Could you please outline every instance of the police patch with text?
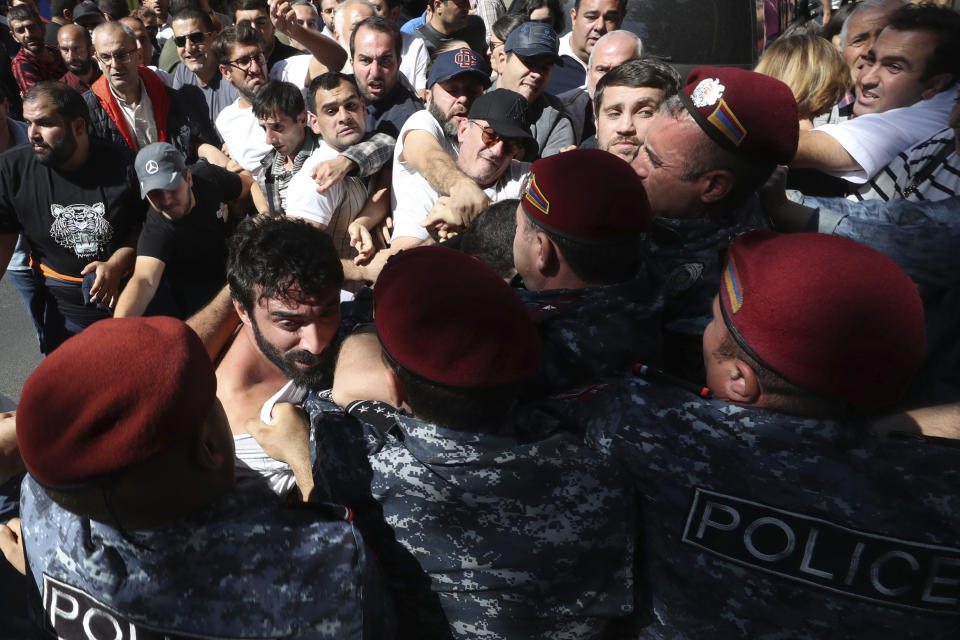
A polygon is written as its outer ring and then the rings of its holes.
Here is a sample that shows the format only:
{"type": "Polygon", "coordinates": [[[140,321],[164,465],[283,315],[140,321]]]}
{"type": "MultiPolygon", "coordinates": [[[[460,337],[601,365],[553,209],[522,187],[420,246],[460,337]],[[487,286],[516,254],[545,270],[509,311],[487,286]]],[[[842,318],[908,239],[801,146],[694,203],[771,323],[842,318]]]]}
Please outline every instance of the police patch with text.
{"type": "Polygon", "coordinates": [[[960,549],[889,537],[849,528],[826,520],[703,489],[696,487],[681,541],[733,562],[836,593],[894,607],[941,614],[960,615],[960,549]]]}
{"type": "Polygon", "coordinates": [[[60,639],[67,640],[194,640],[216,637],[163,630],[131,621],[123,614],[103,604],[84,591],[43,573],[43,607],[47,621],[60,639]]]}

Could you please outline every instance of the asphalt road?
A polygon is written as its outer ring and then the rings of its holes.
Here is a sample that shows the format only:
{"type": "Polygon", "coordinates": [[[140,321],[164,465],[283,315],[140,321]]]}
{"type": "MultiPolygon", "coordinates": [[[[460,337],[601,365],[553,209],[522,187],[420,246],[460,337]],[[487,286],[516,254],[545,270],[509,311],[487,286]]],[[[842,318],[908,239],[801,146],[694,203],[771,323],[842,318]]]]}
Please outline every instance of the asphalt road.
{"type": "Polygon", "coordinates": [[[5,275],[0,282],[0,393],[14,400],[18,400],[25,380],[42,359],[37,342],[35,330],[19,297],[5,275]]]}

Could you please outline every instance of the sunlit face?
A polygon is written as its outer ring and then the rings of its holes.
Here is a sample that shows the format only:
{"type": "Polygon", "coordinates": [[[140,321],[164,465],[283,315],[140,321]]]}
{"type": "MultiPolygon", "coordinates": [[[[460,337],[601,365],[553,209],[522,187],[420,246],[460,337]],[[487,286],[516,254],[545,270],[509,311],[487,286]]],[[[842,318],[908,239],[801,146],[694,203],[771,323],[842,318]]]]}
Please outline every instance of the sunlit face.
{"type": "Polygon", "coordinates": [[[165,21],[168,16],[170,2],[167,0],[143,0],[142,5],[151,9],[158,14],[159,18],[165,21]]]}
{"type": "Polygon", "coordinates": [[[871,49],[863,59],[864,65],[859,74],[855,88],[856,98],[853,108],[853,114],[880,113],[895,108],[909,106],[919,101],[930,91],[930,97],[936,92],[930,79],[923,79],[927,64],[932,59],[936,43],[936,36],[924,30],[901,31],[886,27],[881,33],[871,49]]]}
{"type": "Polygon", "coordinates": [[[64,63],[68,70],[78,76],[82,76],[90,72],[92,64],[92,52],[87,40],[88,34],[80,27],[76,25],[64,25],[57,31],[58,45],[64,63]]]}
{"type": "Polygon", "coordinates": [[[670,218],[696,217],[702,212],[701,187],[698,180],[687,180],[683,179],[686,158],[696,151],[699,140],[698,136],[704,135],[692,119],[677,120],[665,113],[659,113],[649,121],[644,143],[631,165],[642,181],[654,215],[670,218]]]}
{"type": "Polygon", "coordinates": [[[588,63],[589,55],[598,39],[608,32],[618,29],[623,19],[619,5],[618,0],[581,0],[579,10],[571,9],[570,14],[572,27],[570,44],[574,54],[586,65],[588,63]]]}
{"type": "Polygon", "coordinates": [[[140,80],[138,72],[139,62],[138,50],[136,41],[118,27],[117,29],[99,30],[94,39],[94,45],[101,69],[115,92],[121,95],[125,95],[139,86],[140,80]]]}
{"type": "MultiPolygon", "coordinates": [[[[297,4],[291,6],[296,16],[295,21],[302,27],[311,31],[318,31],[319,17],[313,5],[297,4]]],[[[294,39],[291,39],[291,45],[303,51],[307,51],[306,47],[294,39]]]]}
{"type": "Polygon", "coordinates": [[[459,124],[458,138],[460,145],[460,153],[456,163],[461,171],[483,188],[490,187],[507,169],[511,161],[522,148],[522,140],[499,138],[485,120],[465,120],[459,124]]]}
{"type": "Polygon", "coordinates": [[[366,109],[365,103],[351,84],[342,80],[337,87],[331,90],[318,89],[315,98],[317,112],[311,119],[314,131],[336,150],[343,150],[359,141],[365,133],[366,109]]]}
{"type": "Polygon", "coordinates": [[[252,101],[256,94],[266,82],[266,74],[267,70],[266,59],[261,48],[254,44],[235,43],[232,48],[231,62],[227,65],[220,65],[220,69],[225,78],[233,84],[236,88],[248,101],[252,101]]]}
{"type": "Polygon", "coordinates": [[[427,106],[431,113],[443,127],[445,134],[449,138],[455,138],[459,129],[459,125],[466,117],[469,110],[473,103],[483,92],[483,85],[475,73],[463,73],[447,80],[434,84],[427,92],[427,106]]]}
{"type": "Polygon", "coordinates": [[[172,221],[176,221],[187,215],[193,208],[195,201],[192,191],[192,176],[188,170],[175,189],[168,190],[162,189],[155,189],[148,192],[147,199],[150,205],[162,215],[172,221]]]}
{"type": "Polygon", "coordinates": [[[249,326],[258,349],[290,379],[300,386],[314,389],[321,381],[325,372],[332,363],[333,350],[329,348],[339,326],[340,316],[340,288],[335,286],[324,291],[317,297],[302,297],[294,287],[290,299],[266,298],[260,299],[250,313],[241,312],[241,319],[249,326]]]}
{"type": "Polygon", "coordinates": [[[235,10],[235,21],[238,22],[245,20],[249,21],[252,25],[260,34],[266,47],[271,48],[274,38],[275,28],[266,10],[260,9],[250,9],[246,10],[235,10]]]}
{"type": "Polygon", "coordinates": [[[28,52],[36,56],[41,54],[44,50],[44,36],[45,30],[43,24],[37,20],[29,18],[24,20],[11,20],[9,25],[11,34],[16,42],[28,52]]]}
{"type": "Polygon", "coordinates": [[[394,87],[398,79],[399,63],[393,40],[390,34],[362,26],[356,33],[352,66],[361,95],[368,104],[376,102],[388,94],[394,87]]]}
{"type": "Polygon", "coordinates": [[[619,156],[629,163],[637,153],[645,137],[650,120],[656,115],[660,104],[664,99],[664,91],[649,87],[639,87],[609,86],[604,89],[602,96],[602,104],[597,105],[597,140],[599,148],[619,156]]]}
{"type": "Polygon", "coordinates": [[[879,34],[886,25],[896,7],[887,8],[879,7],[863,8],[859,10],[849,18],[846,44],[842,51],[845,60],[851,71],[851,78],[856,82],[859,68],[862,64],[860,58],[870,50],[879,34]]]}
{"type": "Polygon", "coordinates": [[[276,110],[265,117],[258,117],[258,124],[264,129],[266,142],[272,146],[281,157],[286,158],[293,156],[300,150],[304,137],[304,127],[306,123],[306,112],[302,112],[298,117],[292,118],[287,114],[276,110]]]}
{"type": "MultiPolygon", "coordinates": [[[[28,126],[27,133],[37,160],[46,166],[60,167],[72,158],[78,147],[75,135],[76,122],[72,126],[57,112],[52,102],[45,95],[40,95],[36,99],[23,102],[23,117],[28,126]]],[[[77,121],[82,124],[82,119],[77,121]]]]}
{"type": "Polygon", "coordinates": [[[340,40],[343,47],[349,51],[351,36],[359,23],[366,19],[375,15],[375,13],[368,5],[357,3],[344,8],[341,18],[342,22],[337,32],[337,36],[340,40]]]}
{"type": "Polygon", "coordinates": [[[587,89],[589,96],[594,97],[597,82],[608,72],[615,67],[637,56],[636,38],[629,36],[620,36],[616,34],[605,40],[593,51],[591,65],[587,72],[587,89]]]}
{"type": "Polygon", "coordinates": [[[511,53],[504,53],[502,57],[498,79],[498,88],[509,89],[522,95],[532,104],[544,91],[551,75],[554,63],[554,58],[548,54],[524,57],[511,53]]]}
{"type": "Polygon", "coordinates": [[[195,73],[202,73],[215,65],[215,61],[210,48],[212,39],[202,21],[197,18],[189,18],[185,19],[174,19],[172,27],[175,38],[183,38],[183,47],[177,46],[177,51],[181,61],[189,70],[195,73]],[[194,41],[200,39],[199,43],[194,41]]]}

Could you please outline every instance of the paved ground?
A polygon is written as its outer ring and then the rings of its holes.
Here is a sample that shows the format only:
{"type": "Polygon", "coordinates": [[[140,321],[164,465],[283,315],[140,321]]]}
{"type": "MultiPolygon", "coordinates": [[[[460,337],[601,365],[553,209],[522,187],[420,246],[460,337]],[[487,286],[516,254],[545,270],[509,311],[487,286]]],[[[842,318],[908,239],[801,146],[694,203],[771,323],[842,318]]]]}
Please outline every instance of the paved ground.
{"type": "Polygon", "coordinates": [[[23,383],[40,361],[41,356],[37,343],[35,331],[24,307],[5,275],[0,282],[0,393],[18,401],[23,383]]]}

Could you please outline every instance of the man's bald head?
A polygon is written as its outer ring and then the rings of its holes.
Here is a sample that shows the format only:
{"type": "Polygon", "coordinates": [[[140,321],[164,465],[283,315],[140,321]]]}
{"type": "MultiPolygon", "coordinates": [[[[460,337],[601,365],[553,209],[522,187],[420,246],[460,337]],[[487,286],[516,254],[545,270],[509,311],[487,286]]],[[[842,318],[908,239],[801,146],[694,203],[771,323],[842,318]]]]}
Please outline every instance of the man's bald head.
{"type": "Polygon", "coordinates": [[[69,71],[78,76],[85,76],[91,70],[93,48],[89,32],[80,25],[72,24],[67,24],[60,27],[57,33],[58,47],[65,65],[69,71]]]}
{"type": "Polygon", "coordinates": [[[593,48],[589,57],[587,77],[587,90],[590,96],[593,96],[597,83],[603,75],[613,68],[631,59],[640,58],[642,54],[642,41],[634,33],[624,30],[616,30],[606,34],[599,39],[593,48]]]}

